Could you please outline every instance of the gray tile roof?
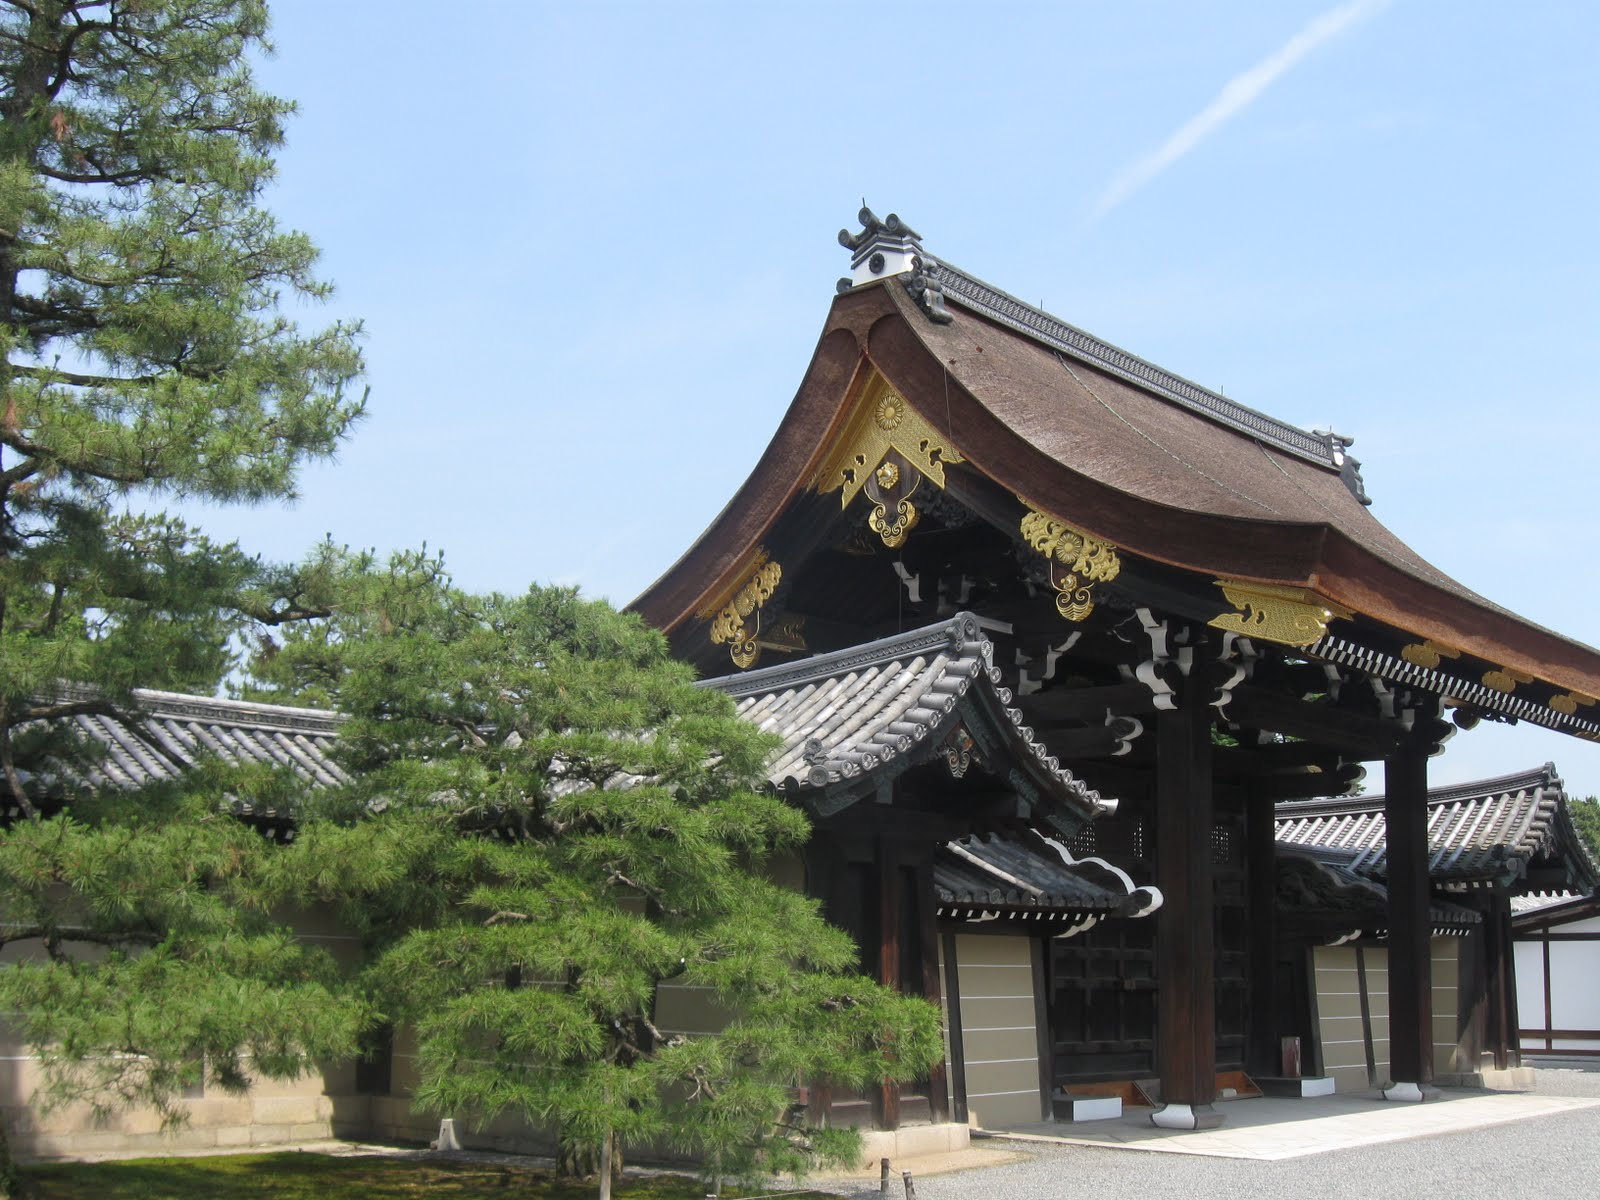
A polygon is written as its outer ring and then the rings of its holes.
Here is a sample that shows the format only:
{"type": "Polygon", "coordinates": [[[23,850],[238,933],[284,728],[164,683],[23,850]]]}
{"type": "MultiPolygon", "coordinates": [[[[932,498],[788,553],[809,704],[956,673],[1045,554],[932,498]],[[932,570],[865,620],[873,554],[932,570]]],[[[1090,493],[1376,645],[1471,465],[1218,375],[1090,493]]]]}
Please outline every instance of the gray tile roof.
{"type": "MultiPolygon", "coordinates": [[[[1289,847],[1279,842],[1276,903],[1282,913],[1323,918],[1325,923],[1337,924],[1341,916],[1348,919],[1350,928],[1375,933],[1386,931],[1388,896],[1386,887],[1354,869],[1354,852],[1323,848],[1289,847]]],[[[1457,932],[1482,922],[1481,913],[1434,897],[1429,904],[1430,928],[1439,933],[1457,932]]]]}
{"type": "Polygon", "coordinates": [[[139,717],[127,720],[101,715],[75,715],[62,721],[103,748],[103,755],[75,772],[81,782],[92,787],[126,790],[177,777],[203,756],[215,755],[229,762],[254,762],[290,768],[303,778],[323,787],[347,781],[347,776],[330,755],[342,717],[325,711],[138,689],[132,695],[139,717]]]}
{"type": "Polygon", "coordinates": [[[1534,898],[1512,898],[1513,928],[1518,934],[1535,934],[1542,929],[1590,919],[1600,915],[1600,894],[1582,895],[1564,894],[1558,896],[1534,898]]]}
{"type": "Polygon", "coordinates": [[[1075,859],[1060,842],[1033,833],[1007,837],[968,837],[947,843],[935,855],[933,877],[940,913],[947,916],[1004,916],[1041,919],[1111,915],[1139,917],[1155,912],[1163,902],[1160,891],[1152,887],[1136,887],[1127,873],[1098,858],[1075,859]]]}
{"type": "MultiPolygon", "coordinates": [[[[1462,887],[1512,882],[1525,875],[1534,860],[1556,860],[1567,869],[1573,886],[1588,892],[1600,881],[1600,869],[1574,833],[1561,780],[1552,763],[1539,768],[1494,779],[1432,789],[1428,795],[1429,874],[1435,885],[1462,887]]],[[[1283,803],[1276,806],[1278,843],[1322,857],[1325,850],[1347,855],[1349,871],[1372,880],[1386,879],[1387,847],[1382,795],[1283,803]]]]}
{"type": "Polygon", "coordinates": [[[703,682],[733,697],[740,716],[783,739],[767,771],[771,783],[782,792],[803,799],[824,815],[841,809],[909,767],[949,753],[952,775],[966,770],[962,747],[980,762],[1008,776],[1015,767],[1024,772],[1023,789],[1037,792],[1046,816],[1068,817],[1074,827],[1116,807],[1075,777],[1035,739],[992,663],[993,648],[972,613],[959,613],[941,623],[846,650],[703,682]],[[964,732],[970,743],[946,743],[964,732]]]}

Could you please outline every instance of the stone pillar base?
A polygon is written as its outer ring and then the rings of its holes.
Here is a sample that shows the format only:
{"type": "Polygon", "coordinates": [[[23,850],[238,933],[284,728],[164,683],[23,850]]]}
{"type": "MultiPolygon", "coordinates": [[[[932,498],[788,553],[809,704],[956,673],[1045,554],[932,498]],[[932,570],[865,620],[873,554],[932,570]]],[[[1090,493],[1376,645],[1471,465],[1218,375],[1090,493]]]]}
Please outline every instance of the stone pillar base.
{"type": "Polygon", "coordinates": [[[1175,1130],[1200,1130],[1216,1128],[1223,1124],[1224,1117],[1209,1104],[1195,1105],[1168,1103],[1151,1114],[1151,1121],[1157,1127],[1175,1130]]]}

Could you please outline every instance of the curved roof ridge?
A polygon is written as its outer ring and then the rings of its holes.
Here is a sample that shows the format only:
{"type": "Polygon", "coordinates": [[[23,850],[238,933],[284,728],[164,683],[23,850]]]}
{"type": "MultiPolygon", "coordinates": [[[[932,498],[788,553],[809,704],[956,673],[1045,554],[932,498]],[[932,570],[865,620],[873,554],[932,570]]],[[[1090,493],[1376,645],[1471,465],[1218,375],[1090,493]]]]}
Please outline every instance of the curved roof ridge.
{"type": "MultiPolygon", "coordinates": [[[[208,720],[231,726],[250,725],[301,732],[334,733],[348,719],[346,715],[328,710],[142,688],[134,688],[130,693],[139,714],[146,719],[176,718],[182,720],[208,720]]],[[[103,689],[84,684],[62,683],[51,688],[48,695],[61,699],[101,699],[107,696],[103,689]]]]}
{"type": "MultiPolygon", "coordinates": [[[[1546,762],[1542,766],[1487,779],[1438,786],[1428,790],[1427,801],[1429,806],[1535,789],[1552,789],[1564,792],[1564,785],[1553,762],[1546,762]]],[[[1385,793],[1368,793],[1355,796],[1286,801],[1275,804],[1275,810],[1281,819],[1291,817],[1298,819],[1316,816],[1357,815],[1380,812],[1385,804],[1385,793]]]]}
{"type": "Polygon", "coordinates": [[[1039,817],[1052,824],[1060,813],[1068,831],[1115,807],[1050,756],[1014,707],[993,665],[993,647],[974,614],[960,611],[946,620],[859,646],[731,676],[701,681],[700,686],[722,691],[735,701],[739,714],[783,739],[766,770],[770,784],[786,793],[809,793],[825,815],[853,803],[884,778],[943,753],[953,776],[960,778],[975,757],[985,768],[1005,776],[1003,766],[1023,769],[1047,803],[1039,817]],[[990,752],[1000,761],[985,763],[990,752]]]}
{"type": "Polygon", "coordinates": [[[966,643],[983,641],[978,617],[964,610],[937,623],[835,651],[821,653],[796,661],[703,680],[698,685],[721,691],[737,699],[760,692],[772,692],[819,682],[850,670],[892,662],[907,656],[943,647],[958,649],[966,643]]]}

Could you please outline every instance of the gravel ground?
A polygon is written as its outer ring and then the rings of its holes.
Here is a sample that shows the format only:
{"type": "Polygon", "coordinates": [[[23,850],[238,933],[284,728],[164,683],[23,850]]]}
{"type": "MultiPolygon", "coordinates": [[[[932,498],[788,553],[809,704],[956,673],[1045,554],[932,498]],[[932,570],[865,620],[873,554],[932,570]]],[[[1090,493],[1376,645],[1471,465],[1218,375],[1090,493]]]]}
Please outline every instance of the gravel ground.
{"type": "MultiPolygon", "coordinates": [[[[1013,1165],[916,1179],[917,1200],[1075,1200],[1079,1198],[1136,1197],[1140,1200],[1199,1200],[1213,1196],[1257,1200],[1379,1200],[1383,1197],[1515,1200],[1597,1200],[1600,1196],[1600,1107],[1452,1134],[1270,1162],[1074,1146],[1048,1147],[1013,1165]]],[[[1536,1091],[1542,1094],[1600,1097],[1600,1066],[1539,1067],[1536,1091]]],[[[875,1182],[867,1188],[838,1189],[855,1197],[877,1196],[875,1182]]],[[[900,1200],[902,1190],[896,1181],[891,1195],[900,1200]]]]}

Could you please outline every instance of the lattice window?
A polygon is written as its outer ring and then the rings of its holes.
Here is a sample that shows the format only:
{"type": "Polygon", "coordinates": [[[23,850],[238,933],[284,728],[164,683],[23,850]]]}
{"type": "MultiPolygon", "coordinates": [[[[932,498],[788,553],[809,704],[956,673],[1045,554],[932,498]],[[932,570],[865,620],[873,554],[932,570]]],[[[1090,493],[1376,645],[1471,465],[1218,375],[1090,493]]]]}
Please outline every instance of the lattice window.
{"type": "Polygon", "coordinates": [[[1080,859],[1097,853],[1097,838],[1095,825],[1085,825],[1085,826],[1066,843],[1068,849],[1074,858],[1080,859]]]}
{"type": "Polygon", "coordinates": [[[1211,842],[1213,865],[1219,867],[1226,867],[1233,864],[1235,852],[1235,841],[1233,829],[1225,825],[1218,824],[1213,826],[1211,833],[1211,842]]]}

